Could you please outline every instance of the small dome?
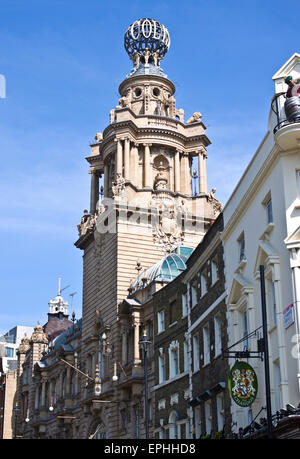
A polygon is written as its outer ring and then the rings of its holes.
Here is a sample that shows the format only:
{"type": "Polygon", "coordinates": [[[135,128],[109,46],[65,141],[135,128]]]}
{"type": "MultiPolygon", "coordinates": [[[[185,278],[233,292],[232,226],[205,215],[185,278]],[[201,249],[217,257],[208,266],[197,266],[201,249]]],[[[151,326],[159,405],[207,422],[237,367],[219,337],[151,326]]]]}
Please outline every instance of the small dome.
{"type": "Polygon", "coordinates": [[[169,282],[173,280],[186,269],[186,262],[191,253],[192,253],[193,249],[188,247],[180,247],[174,252],[168,254],[162,259],[154,265],[143,271],[135,280],[132,284],[131,287],[135,290],[144,286],[146,281],[147,285],[148,284],[154,281],[169,282]]]}
{"type": "Polygon", "coordinates": [[[140,64],[140,65],[133,68],[130,73],[126,77],[126,79],[137,76],[142,76],[146,75],[157,76],[165,78],[167,78],[167,76],[164,72],[161,67],[156,66],[150,63],[151,64],[140,64]]]}

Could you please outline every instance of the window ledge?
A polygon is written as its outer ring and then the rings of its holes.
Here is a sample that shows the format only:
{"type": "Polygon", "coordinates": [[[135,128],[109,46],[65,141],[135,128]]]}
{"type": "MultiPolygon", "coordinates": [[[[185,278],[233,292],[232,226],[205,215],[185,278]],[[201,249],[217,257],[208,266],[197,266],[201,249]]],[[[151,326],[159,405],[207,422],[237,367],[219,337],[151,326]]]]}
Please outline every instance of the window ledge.
{"type": "Polygon", "coordinates": [[[267,226],[263,234],[261,235],[260,240],[264,240],[268,241],[270,237],[270,235],[273,230],[275,226],[273,222],[270,222],[267,226]]]}
{"type": "Polygon", "coordinates": [[[247,263],[247,259],[245,258],[243,258],[240,262],[236,270],[235,271],[236,274],[241,274],[245,267],[247,263]]]}
{"type": "Polygon", "coordinates": [[[295,201],[294,208],[296,209],[300,209],[300,199],[298,199],[295,201]]]}

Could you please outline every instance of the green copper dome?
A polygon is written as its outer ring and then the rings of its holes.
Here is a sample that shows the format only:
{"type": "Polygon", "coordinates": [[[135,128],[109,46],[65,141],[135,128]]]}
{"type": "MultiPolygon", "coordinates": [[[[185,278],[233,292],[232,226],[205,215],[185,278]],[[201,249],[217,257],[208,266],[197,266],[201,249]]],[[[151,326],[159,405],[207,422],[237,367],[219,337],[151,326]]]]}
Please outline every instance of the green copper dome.
{"type": "Polygon", "coordinates": [[[154,265],[143,271],[136,279],[132,284],[132,288],[136,290],[145,286],[145,281],[148,285],[153,281],[169,282],[173,280],[186,269],[186,262],[189,257],[193,251],[193,249],[189,247],[178,247],[174,252],[164,255],[166,256],[154,265]]]}

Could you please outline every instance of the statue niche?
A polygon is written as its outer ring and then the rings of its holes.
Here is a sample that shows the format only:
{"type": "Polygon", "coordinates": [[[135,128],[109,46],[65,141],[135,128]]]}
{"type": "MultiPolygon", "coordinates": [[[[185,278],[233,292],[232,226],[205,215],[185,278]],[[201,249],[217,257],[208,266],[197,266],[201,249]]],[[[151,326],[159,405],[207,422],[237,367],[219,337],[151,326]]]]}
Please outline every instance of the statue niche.
{"type": "Polygon", "coordinates": [[[155,176],[153,188],[156,190],[169,189],[170,185],[169,169],[170,169],[169,163],[166,157],[162,155],[158,155],[154,160],[153,164],[153,168],[158,172],[155,176]]]}

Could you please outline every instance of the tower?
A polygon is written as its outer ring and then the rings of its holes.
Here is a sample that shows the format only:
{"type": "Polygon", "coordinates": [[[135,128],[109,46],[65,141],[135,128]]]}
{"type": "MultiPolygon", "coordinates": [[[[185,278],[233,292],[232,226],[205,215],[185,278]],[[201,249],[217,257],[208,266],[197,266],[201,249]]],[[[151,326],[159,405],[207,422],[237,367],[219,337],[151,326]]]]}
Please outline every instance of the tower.
{"type": "MultiPolygon", "coordinates": [[[[210,142],[206,135],[201,113],[196,111],[185,123],[183,109],[176,109],[175,87],[159,65],[170,47],[170,38],[167,28],[155,20],[143,18],[130,25],[125,34],[124,42],[126,50],[133,64],[133,68],[119,87],[120,98],[116,107],[110,111],[110,123],[102,133],[98,132],[91,146],[91,153],[87,160],[90,165],[91,182],[90,211],[85,211],[78,228],[79,237],[75,244],[83,253],[82,364],[87,372],[95,377],[100,370],[101,394],[97,394],[90,386],[90,395],[86,394],[83,404],[90,421],[84,436],[91,434],[98,424],[104,423],[107,438],[120,438],[120,418],[118,404],[128,396],[128,392],[111,380],[121,359],[122,349],[121,330],[118,313],[118,305],[127,295],[131,282],[137,275],[137,261],[145,269],[156,263],[166,255],[179,249],[182,245],[193,248],[199,243],[208,228],[221,210],[221,205],[214,195],[214,190],[207,194],[206,168],[207,148],[210,142]],[[199,192],[193,194],[191,168],[194,160],[198,161],[199,192]],[[99,180],[104,178],[103,199],[99,201],[99,180]],[[97,397],[116,402],[109,405],[96,403],[97,397]]],[[[131,378],[140,377],[141,361],[136,358],[130,364],[131,378]]],[[[134,324],[134,343],[137,343],[141,327],[140,318],[137,307],[134,324]]],[[[138,395],[132,389],[130,397],[138,395]]]]}

